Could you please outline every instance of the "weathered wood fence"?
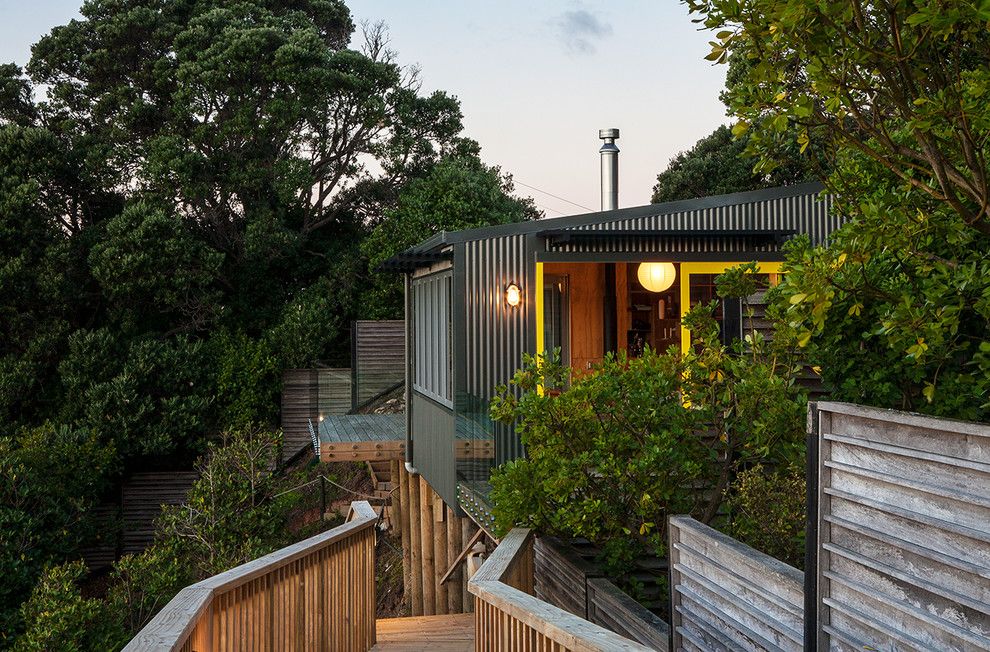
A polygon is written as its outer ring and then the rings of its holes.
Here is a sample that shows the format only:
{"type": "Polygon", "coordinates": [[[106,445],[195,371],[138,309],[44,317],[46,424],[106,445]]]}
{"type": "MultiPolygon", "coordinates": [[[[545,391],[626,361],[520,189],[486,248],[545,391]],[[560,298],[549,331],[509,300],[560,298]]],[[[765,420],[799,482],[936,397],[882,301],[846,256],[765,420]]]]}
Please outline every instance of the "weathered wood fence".
{"type": "Polygon", "coordinates": [[[688,517],[673,517],[669,521],[671,620],[673,649],[700,652],[712,650],[767,650],[799,652],[803,649],[803,573],[688,517]]]}
{"type": "Polygon", "coordinates": [[[345,524],[185,588],[123,649],[128,652],[233,652],[243,650],[336,650],[368,651],[375,643],[375,524],[378,518],[369,503],[353,502],[348,520],[345,524]]]}
{"type": "Polygon", "coordinates": [[[923,650],[990,651],[990,426],[841,403],[819,402],[809,412],[809,543],[803,587],[802,574],[688,518],[675,516],[669,523],[670,542],[673,650],[836,650],[841,652],[923,650]]]}
{"type": "Polygon", "coordinates": [[[651,649],[534,597],[534,566],[533,533],[527,529],[514,529],[508,534],[469,582],[469,590],[476,598],[476,650],[488,652],[534,652],[539,650],[597,652],[617,650],[646,651],[651,649]]]}
{"type": "Polygon", "coordinates": [[[553,537],[540,536],[534,542],[535,564],[534,595],[538,598],[582,618],[654,649],[667,650],[669,641],[669,625],[623,592],[603,575],[601,570],[585,560],[571,546],[553,537]]]}
{"type": "Polygon", "coordinates": [[[817,440],[817,523],[815,591],[817,649],[822,650],[990,650],[990,426],[839,403],[820,402],[809,420],[817,440]]]}

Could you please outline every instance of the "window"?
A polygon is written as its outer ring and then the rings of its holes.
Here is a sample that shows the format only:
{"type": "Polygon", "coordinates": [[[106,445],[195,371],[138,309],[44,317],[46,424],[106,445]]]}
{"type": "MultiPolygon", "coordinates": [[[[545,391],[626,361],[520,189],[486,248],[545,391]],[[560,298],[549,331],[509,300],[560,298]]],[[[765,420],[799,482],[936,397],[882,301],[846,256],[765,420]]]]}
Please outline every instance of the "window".
{"type": "Polygon", "coordinates": [[[450,271],[416,279],[412,281],[413,372],[413,388],[418,392],[448,407],[453,408],[451,338],[451,305],[452,277],[450,271]]]}

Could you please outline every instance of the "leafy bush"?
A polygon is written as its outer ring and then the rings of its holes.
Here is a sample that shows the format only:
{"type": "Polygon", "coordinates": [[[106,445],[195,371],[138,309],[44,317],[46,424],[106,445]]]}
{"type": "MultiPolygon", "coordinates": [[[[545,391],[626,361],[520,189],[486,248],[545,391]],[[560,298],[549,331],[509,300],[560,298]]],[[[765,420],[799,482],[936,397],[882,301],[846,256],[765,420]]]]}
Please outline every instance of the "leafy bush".
{"type": "MultiPolygon", "coordinates": [[[[693,348],[687,355],[646,351],[642,357],[628,360],[624,353],[607,357],[591,374],[574,377],[554,357],[527,357],[508,387],[501,387],[491,406],[493,419],[514,425],[527,449],[527,457],[504,464],[492,476],[495,518],[500,532],[519,524],[557,535],[585,537],[600,546],[606,570],[616,576],[629,569],[631,561],[639,554],[665,555],[664,524],[670,514],[687,513],[710,523],[725,509],[727,493],[739,471],[761,461],[782,466],[802,460],[806,396],[793,380],[798,369],[785,338],[770,343],[754,332],[730,348],[720,342],[713,304],[694,308],[684,319],[693,335],[693,348]],[[542,391],[548,387],[561,387],[561,391],[542,391]]],[[[745,266],[721,279],[721,292],[752,294],[752,266],[745,266]]]]}
{"type": "Polygon", "coordinates": [[[18,442],[8,438],[0,438],[0,580],[0,631],[12,637],[19,629],[21,613],[18,608],[45,567],[71,557],[92,533],[91,510],[102,493],[109,473],[117,463],[113,448],[102,444],[92,432],[47,425],[22,433],[18,442]]]}
{"type": "Polygon", "coordinates": [[[776,471],[768,471],[761,464],[740,473],[730,489],[729,505],[732,518],[727,530],[733,537],[775,558],[800,569],[804,564],[806,489],[805,471],[795,464],[776,471]]]}
{"type": "Polygon", "coordinates": [[[28,599],[21,608],[22,617],[27,630],[16,642],[13,648],[16,652],[87,652],[93,650],[109,650],[119,648],[126,639],[117,619],[106,603],[98,599],[83,597],[78,584],[86,573],[84,562],[77,561],[51,567],[45,570],[28,599]]]}

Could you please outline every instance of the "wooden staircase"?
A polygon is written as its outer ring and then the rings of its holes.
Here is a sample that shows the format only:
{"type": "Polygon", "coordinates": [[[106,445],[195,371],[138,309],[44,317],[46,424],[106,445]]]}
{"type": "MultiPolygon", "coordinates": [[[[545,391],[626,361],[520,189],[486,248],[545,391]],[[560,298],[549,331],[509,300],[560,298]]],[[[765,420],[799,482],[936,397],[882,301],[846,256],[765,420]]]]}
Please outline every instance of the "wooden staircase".
{"type": "Polygon", "coordinates": [[[382,514],[386,527],[391,528],[397,524],[394,520],[394,503],[392,499],[393,493],[397,491],[398,483],[397,470],[396,466],[401,463],[401,460],[389,460],[373,460],[366,463],[374,486],[373,496],[375,497],[374,507],[377,513],[382,514]]]}
{"type": "Polygon", "coordinates": [[[420,652],[427,649],[433,652],[471,652],[475,649],[474,634],[474,613],[449,615],[393,618],[377,620],[377,644],[370,650],[386,652],[420,652]]]}

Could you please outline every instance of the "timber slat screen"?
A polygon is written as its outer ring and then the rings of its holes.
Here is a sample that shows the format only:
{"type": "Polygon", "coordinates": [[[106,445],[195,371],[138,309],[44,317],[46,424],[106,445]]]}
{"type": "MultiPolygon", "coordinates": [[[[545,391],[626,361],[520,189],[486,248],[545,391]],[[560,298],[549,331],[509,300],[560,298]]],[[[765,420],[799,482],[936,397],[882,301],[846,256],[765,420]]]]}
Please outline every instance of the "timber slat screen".
{"type": "Polygon", "coordinates": [[[795,652],[803,651],[803,573],[688,517],[678,516],[669,519],[672,649],[676,651],[705,652],[712,650],[769,650],[795,652]]]}
{"type": "Polygon", "coordinates": [[[354,322],[352,332],[353,410],[381,395],[402,385],[404,381],[405,363],[405,322],[401,320],[359,320],[354,322]]]}
{"type": "Polygon", "coordinates": [[[477,652],[502,652],[569,651],[592,652],[619,650],[646,651],[651,649],[542,601],[534,596],[534,564],[533,535],[530,529],[515,528],[505,537],[469,582],[469,590],[476,598],[475,610],[476,618],[475,640],[477,652]]]}
{"type": "Polygon", "coordinates": [[[127,652],[218,652],[286,650],[368,651],[375,643],[375,545],[377,516],[368,502],[353,502],[348,522],[340,526],[185,588],[123,649],[127,652]]]}
{"type": "Polygon", "coordinates": [[[839,403],[819,402],[817,425],[818,443],[817,650],[990,650],[990,426],[839,403]]]}

